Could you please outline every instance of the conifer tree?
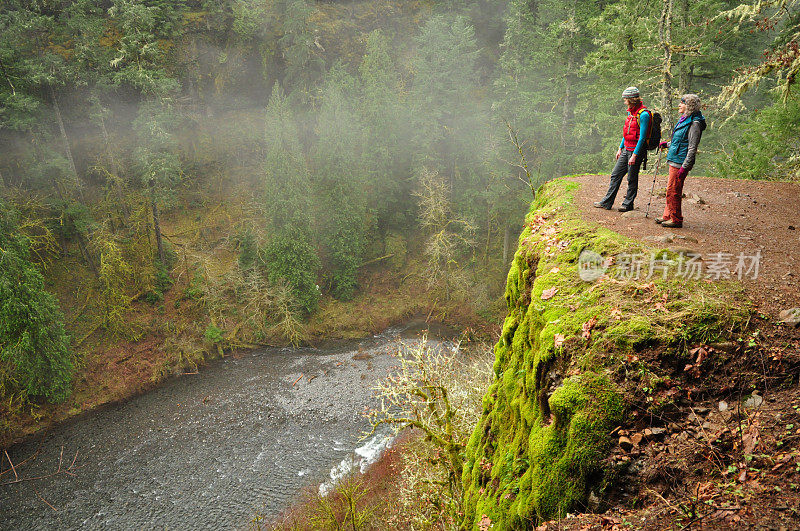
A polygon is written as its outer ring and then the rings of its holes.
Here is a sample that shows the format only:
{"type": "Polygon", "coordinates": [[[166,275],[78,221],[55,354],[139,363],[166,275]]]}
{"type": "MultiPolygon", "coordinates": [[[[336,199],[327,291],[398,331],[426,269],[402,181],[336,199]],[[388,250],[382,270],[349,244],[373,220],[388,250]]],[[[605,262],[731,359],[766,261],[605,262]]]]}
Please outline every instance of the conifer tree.
{"type": "Polygon", "coordinates": [[[63,317],[54,296],[45,290],[42,274],[30,260],[29,240],[20,233],[14,212],[0,199],[0,390],[4,396],[18,391],[30,398],[42,397],[54,402],[63,401],[70,393],[73,364],[68,338],[64,330],[63,317]]]}
{"type": "Polygon", "coordinates": [[[267,116],[265,134],[267,144],[264,167],[263,205],[270,239],[263,252],[270,281],[274,283],[285,281],[291,286],[297,308],[309,314],[316,308],[320,296],[316,282],[320,264],[313,242],[311,192],[307,167],[298,139],[297,129],[288,100],[280,85],[275,83],[266,112],[267,116]]]}

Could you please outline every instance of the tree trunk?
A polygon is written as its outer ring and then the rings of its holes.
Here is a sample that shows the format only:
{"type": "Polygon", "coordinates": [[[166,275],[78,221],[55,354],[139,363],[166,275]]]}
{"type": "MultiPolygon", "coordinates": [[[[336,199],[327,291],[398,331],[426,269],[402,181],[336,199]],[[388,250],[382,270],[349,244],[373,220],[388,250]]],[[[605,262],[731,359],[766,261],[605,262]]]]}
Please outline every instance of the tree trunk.
{"type": "Polygon", "coordinates": [[[119,208],[121,209],[123,216],[121,223],[125,227],[131,215],[129,207],[125,198],[124,190],[119,175],[119,166],[114,155],[109,134],[106,125],[104,117],[102,115],[102,108],[101,106],[100,119],[101,129],[111,170],[115,178],[113,185],[117,199],[119,208]]]}
{"type": "MultiPolygon", "coordinates": [[[[76,238],[82,257],[96,278],[99,278],[99,272],[86,245],[83,233],[76,228],[76,238]]],[[[59,195],[61,200],[65,205],[67,202],[65,196],[55,179],[53,179],[53,186],[59,195]]],[[[61,239],[62,256],[66,256],[66,238],[61,239]]],[[[75,225],[74,219],[66,212],[63,214],[66,216],[68,221],[75,225]]]]}
{"type": "MultiPolygon", "coordinates": [[[[572,41],[575,37],[575,31],[570,31],[566,38],[568,46],[566,52],[568,56],[564,78],[564,99],[562,108],[562,112],[560,132],[560,140],[563,153],[558,159],[556,163],[556,178],[564,174],[564,162],[567,155],[573,151],[570,149],[571,143],[571,134],[570,127],[574,117],[574,96],[573,92],[575,77],[574,68],[576,51],[572,41]]],[[[570,27],[575,27],[576,7],[577,0],[573,0],[569,8],[568,19],[570,27]]]]}
{"type": "Polygon", "coordinates": [[[48,85],[49,90],[55,114],[64,146],[64,150],[68,160],[78,194],[83,203],[84,199],[82,187],[75,164],[69,141],[56,95],[52,85],[48,85]]]}
{"type": "MultiPolygon", "coordinates": [[[[687,57],[685,53],[679,53],[677,60],[678,74],[678,93],[682,95],[688,93],[690,89],[689,78],[690,74],[689,71],[691,67],[687,67],[687,57]]],[[[689,0],[681,0],[680,5],[680,27],[685,33],[689,25],[689,0]]]]}
{"type": "Polygon", "coordinates": [[[673,96],[672,92],[673,88],[672,81],[672,13],[674,0],[663,0],[663,4],[661,16],[659,22],[659,36],[661,44],[664,50],[664,55],[662,65],[661,103],[667,124],[667,130],[671,132],[674,122],[672,108],[673,96]]]}
{"type": "Polygon", "coordinates": [[[151,194],[151,202],[155,236],[157,245],[158,257],[163,267],[166,267],[166,263],[164,250],[161,231],[160,230],[160,224],[159,213],[157,203],[155,196],[151,194]]]}
{"type": "Polygon", "coordinates": [[[491,235],[491,224],[492,222],[489,204],[487,200],[487,234],[484,260],[484,264],[487,264],[489,260],[489,255],[491,235]]]}
{"type": "Polygon", "coordinates": [[[511,230],[509,226],[506,226],[504,235],[503,258],[503,264],[508,264],[508,256],[510,240],[510,234],[511,230]]]}

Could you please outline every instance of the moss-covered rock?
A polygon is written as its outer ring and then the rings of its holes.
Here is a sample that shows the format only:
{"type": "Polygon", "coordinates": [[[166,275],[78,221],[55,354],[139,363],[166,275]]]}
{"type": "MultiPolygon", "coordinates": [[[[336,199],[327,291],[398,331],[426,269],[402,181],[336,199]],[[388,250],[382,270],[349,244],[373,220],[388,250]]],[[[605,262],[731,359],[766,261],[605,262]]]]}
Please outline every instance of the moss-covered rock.
{"type": "MultiPolygon", "coordinates": [[[[561,178],[541,187],[529,214],[508,277],[505,297],[508,309],[501,336],[495,348],[494,380],[483,400],[483,414],[468,444],[462,478],[464,490],[465,528],[476,528],[485,514],[499,529],[530,529],[544,519],[556,518],[585,508],[590,491],[600,485],[604,472],[602,464],[610,446],[610,433],[622,420],[626,408],[622,389],[614,379],[624,354],[658,344],[675,356],[681,356],[691,342],[715,340],[746,318],[747,311],[732,285],[661,278],[618,279],[611,259],[605,263],[609,270],[591,283],[580,280],[579,257],[587,249],[607,258],[637,253],[647,255],[657,252],[611,231],[584,223],[571,204],[576,183],[561,178]]],[[[667,253],[668,259],[681,259],[667,253]]]]}

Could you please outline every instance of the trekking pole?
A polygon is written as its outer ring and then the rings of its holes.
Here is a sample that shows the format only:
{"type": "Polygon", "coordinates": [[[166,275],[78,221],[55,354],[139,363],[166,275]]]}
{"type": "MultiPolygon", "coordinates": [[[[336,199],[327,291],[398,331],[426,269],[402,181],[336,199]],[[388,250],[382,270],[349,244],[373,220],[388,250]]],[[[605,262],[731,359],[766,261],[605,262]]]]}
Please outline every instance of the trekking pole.
{"type": "Polygon", "coordinates": [[[658,173],[660,162],[660,156],[661,146],[657,147],[656,156],[657,158],[654,170],[652,187],[651,190],[647,207],[645,218],[648,218],[656,181],[658,173]]]}

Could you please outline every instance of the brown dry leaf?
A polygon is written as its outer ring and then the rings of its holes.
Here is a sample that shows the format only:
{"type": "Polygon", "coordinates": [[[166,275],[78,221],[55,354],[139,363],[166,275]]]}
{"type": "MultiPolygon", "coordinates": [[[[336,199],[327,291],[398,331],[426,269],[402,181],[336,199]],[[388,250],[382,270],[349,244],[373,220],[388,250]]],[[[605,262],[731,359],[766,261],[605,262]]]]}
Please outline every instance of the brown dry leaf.
{"type": "Polygon", "coordinates": [[[565,336],[562,334],[555,334],[554,339],[554,344],[555,348],[560,348],[562,347],[565,340],[565,336]]]}
{"type": "Polygon", "coordinates": [[[483,514],[481,520],[479,523],[479,527],[480,531],[486,531],[492,527],[492,521],[487,515],[483,514]]]}
{"type": "Polygon", "coordinates": [[[752,454],[755,448],[758,443],[759,435],[759,430],[752,424],[748,433],[744,435],[743,439],[744,445],[743,450],[745,454],[752,454]]]}
{"type": "Polygon", "coordinates": [[[560,272],[560,268],[558,267],[553,267],[550,271],[550,273],[556,273],[560,272]]]}
{"type": "Polygon", "coordinates": [[[590,320],[584,323],[582,327],[582,337],[587,340],[590,339],[591,333],[592,330],[597,323],[597,318],[593,316],[590,320]]]}
{"type": "Polygon", "coordinates": [[[655,289],[655,282],[651,282],[647,284],[638,285],[637,289],[644,291],[654,291],[655,289]]]}
{"type": "Polygon", "coordinates": [[[541,297],[542,300],[548,300],[552,298],[558,291],[558,288],[554,287],[553,287],[543,291],[541,297]]]}
{"type": "Polygon", "coordinates": [[[616,307],[613,307],[610,312],[610,316],[616,320],[621,320],[622,318],[622,312],[620,308],[616,307]]]}
{"type": "Polygon", "coordinates": [[[691,356],[697,354],[694,364],[697,366],[701,365],[704,360],[707,356],[708,352],[705,347],[702,346],[690,351],[691,356]]]}
{"type": "Polygon", "coordinates": [[[653,311],[659,311],[668,312],[663,302],[658,302],[654,307],[652,310],[653,311]]]}

